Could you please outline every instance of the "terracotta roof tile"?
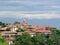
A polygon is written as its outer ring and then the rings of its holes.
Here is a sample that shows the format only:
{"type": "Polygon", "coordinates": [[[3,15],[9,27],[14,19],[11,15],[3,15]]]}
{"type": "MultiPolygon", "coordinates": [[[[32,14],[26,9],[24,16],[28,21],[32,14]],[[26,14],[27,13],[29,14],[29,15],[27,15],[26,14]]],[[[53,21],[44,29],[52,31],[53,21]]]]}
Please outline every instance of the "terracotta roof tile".
{"type": "Polygon", "coordinates": [[[5,31],[1,33],[5,34],[16,34],[17,32],[5,31]]]}

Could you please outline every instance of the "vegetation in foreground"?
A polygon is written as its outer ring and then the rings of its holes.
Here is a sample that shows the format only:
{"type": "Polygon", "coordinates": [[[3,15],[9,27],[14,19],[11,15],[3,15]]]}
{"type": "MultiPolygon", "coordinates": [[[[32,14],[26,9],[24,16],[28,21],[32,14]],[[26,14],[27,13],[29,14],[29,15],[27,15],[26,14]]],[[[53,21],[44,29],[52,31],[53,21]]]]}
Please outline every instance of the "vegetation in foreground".
{"type": "Polygon", "coordinates": [[[2,38],[2,34],[0,32],[0,45],[8,45],[8,42],[4,39],[2,38]]]}
{"type": "MultiPolygon", "coordinates": [[[[27,33],[21,35],[17,35],[15,36],[16,40],[12,41],[14,42],[14,45],[60,45],[60,30],[52,30],[51,32],[53,33],[49,36],[42,33],[41,35],[37,35],[32,37],[27,33]]],[[[8,45],[8,44],[4,38],[3,40],[1,33],[0,36],[0,45],[8,45]]],[[[6,27],[7,24],[0,22],[1,27],[6,27]]],[[[23,32],[24,30],[23,29],[19,29],[19,30],[16,31],[18,32],[23,32]]],[[[17,22],[13,24],[19,23],[17,22]]],[[[10,30],[8,29],[7,29],[8,31],[10,30]]]]}
{"type": "Polygon", "coordinates": [[[15,42],[14,40],[15,45],[60,45],[60,30],[54,30],[50,31],[53,33],[50,35],[50,38],[49,36],[42,33],[41,35],[37,35],[32,37],[27,33],[25,33],[21,35],[16,35],[15,39],[16,38],[15,42]]]}

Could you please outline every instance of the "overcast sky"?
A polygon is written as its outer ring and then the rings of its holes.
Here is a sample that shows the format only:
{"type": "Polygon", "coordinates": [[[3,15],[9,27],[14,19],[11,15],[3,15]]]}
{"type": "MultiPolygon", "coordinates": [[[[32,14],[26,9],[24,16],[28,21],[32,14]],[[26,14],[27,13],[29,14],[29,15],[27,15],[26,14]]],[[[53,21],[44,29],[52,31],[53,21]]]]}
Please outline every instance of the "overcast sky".
{"type": "MultiPolygon", "coordinates": [[[[60,0],[0,0],[0,16],[1,18],[5,17],[3,18],[7,17],[11,18],[20,19],[24,18],[29,19],[27,21],[32,24],[41,25],[48,25],[55,26],[60,28],[60,0]],[[29,22],[29,20],[30,20],[30,21],[29,22]],[[44,23],[44,21],[45,21],[45,22],[44,23]],[[40,22],[41,22],[41,23],[40,24],[40,22]]],[[[0,18],[0,20],[1,20],[1,19],[0,18]]]]}

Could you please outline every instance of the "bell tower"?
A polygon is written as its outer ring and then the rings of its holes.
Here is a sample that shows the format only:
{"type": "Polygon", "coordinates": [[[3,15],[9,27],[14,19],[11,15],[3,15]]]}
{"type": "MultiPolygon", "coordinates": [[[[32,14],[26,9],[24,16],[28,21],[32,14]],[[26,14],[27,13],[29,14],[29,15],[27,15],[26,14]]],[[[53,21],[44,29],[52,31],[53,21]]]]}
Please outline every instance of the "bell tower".
{"type": "Polygon", "coordinates": [[[23,19],[23,23],[26,23],[26,19],[23,19]]]}
{"type": "Polygon", "coordinates": [[[22,25],[26,26],[27,24],[26,19],[23,19],[22,25]]]}

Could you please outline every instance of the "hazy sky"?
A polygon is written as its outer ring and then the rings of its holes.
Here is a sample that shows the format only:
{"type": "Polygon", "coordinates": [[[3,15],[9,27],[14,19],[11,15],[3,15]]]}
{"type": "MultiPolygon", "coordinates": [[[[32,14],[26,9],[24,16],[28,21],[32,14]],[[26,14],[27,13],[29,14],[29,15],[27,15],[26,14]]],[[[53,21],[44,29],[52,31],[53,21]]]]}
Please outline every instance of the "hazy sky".
{"type": "MultiPolygon", "coordinates": [[[[60,0],[0,0],[0,17],[3,18],[7,17],[12,18],[19,19],[26,18],[27,20],[30,24],[43,25],[55,26],[59,28],[60,28],[60,0]],[[41,23],[40,24],[40,22],[41,22],[41,23]]],[[[0,18],[0,20],[1,20],[1,19],[0,18]]],[[[3,19],[3,21],[4,21],[4,20],[3,19]]],[[[7,21],[8,21],[8,20],[7,19],[7,21]]],[[[9,21],[10,21],[10,20],[9,19],[9,21]]]]}
{"type": "Polygon", "coordinates": [[[1,1],[0,2],[0,10],[3,11],[21,11],[25,13],[60,13],[60,0],[8,0],[10,1],[5,0],[7,1],[3,0],[1,1]]]}

